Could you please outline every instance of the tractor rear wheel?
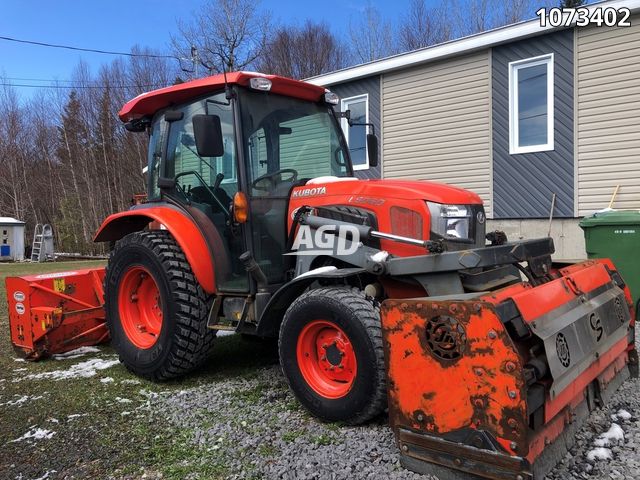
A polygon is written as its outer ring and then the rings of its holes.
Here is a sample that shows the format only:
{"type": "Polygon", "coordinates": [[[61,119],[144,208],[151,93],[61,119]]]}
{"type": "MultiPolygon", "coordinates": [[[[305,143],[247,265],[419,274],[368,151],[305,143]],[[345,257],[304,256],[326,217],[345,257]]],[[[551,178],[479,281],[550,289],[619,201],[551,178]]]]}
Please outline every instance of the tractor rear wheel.
{"type": "Polygon", "coordinates": [[[165,231],[146,231],[129,234],[117,242],[111,253],[105,277],[105,309],[113,346],[125,366],[137,375],[153,380],[165,380],[185,374],[203,363],[208,357],[211,351],[216,332],[207,328],[206,320],[210,303],[195,277],[182,251],[171,235],[165,231]]]}
{"type": "Polygon", "coordinates": [[[340,421],[350,424],[360,424],[380,414],[386,406],[386,381],[379,310],[360,289],[347,287],[324,287],[307,292],[294,301],[285,313],[279,336],[279,352],[282,369],[292,390],[298,399],[312,414],[325,421],[340,421]]]}

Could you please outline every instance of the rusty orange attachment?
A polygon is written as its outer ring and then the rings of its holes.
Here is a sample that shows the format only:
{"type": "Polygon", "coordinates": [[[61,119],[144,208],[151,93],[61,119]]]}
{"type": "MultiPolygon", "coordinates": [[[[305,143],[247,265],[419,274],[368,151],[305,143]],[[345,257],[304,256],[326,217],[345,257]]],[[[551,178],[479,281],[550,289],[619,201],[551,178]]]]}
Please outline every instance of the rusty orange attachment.
{"type": "Polygon", "coordinates": [[[546,280],[535,286],[527,282],[520,282],[495,291],[408,299],[389,299],[382,303],[381,313],[388,378],[389,418],[400,448],[403,466],[422,473],[438,473],[433,468],[446,468],[490,479],[541,479],[554,462],[548,459],[550,445],[567,449],[573,442],[572,433],[608,390],[617,388],[629,375],[629,366],[637,372],[637,355],[633,345],[634,315],[628,289],[610,261],[589,261],[550,271],[546,280]]]}
{"type": "Polygon", "coordinates": [[[96,345],[110,339],[105,322],[103,286],[104,268],[99,268],[16,277],[6,277],[6,283],[11,339],[15,349],[30,360],[35,360],[51,354],[66,352],[82,346],[96,345]]]}

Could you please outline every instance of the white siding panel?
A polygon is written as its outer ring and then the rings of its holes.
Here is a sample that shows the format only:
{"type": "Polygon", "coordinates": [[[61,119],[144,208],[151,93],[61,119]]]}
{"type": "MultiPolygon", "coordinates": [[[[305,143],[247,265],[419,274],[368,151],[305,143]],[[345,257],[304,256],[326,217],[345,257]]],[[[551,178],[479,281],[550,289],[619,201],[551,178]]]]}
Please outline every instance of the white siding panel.
{"type": "Polygon", "coordinates": [[[576,45],[577,65],[576,73],[577,97],[576,125],[577,129],[578,213],[581,217],[606,207],[617,184],[620,188],[614,207],[620,209],[640,209],[640,117],[640,16],[631,19],[631,28],[578,28],[576,45]]]}
{"type": "Polygon", "coordinates": [[[472,190],[482,197],[488,215],[492,215],[490,174],[491,170],[490,87],[490,51],[483,52],[389,74],[383,76],[383,138],[384,177],[428,180],[451,184],[472,190]]]}

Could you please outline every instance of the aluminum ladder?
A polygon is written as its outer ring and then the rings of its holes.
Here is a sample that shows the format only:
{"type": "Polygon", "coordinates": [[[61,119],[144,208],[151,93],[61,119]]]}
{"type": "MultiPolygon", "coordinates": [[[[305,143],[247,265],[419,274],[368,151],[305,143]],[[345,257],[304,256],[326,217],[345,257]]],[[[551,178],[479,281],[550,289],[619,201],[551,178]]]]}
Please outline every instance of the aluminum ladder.
{"type": "Polygon", "coordinates": [[[53,231],[50,224],[36,224],[34,231],[31,255],[31,262],[43,262],[47,260],[53,260],[54,256],[53,245],[53,231]]]}

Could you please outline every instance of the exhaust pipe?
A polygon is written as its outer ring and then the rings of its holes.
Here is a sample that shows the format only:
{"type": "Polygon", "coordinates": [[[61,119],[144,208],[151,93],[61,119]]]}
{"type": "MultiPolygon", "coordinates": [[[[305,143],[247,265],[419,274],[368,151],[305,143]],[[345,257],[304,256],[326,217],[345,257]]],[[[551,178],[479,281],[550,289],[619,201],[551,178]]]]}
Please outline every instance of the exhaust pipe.
{"type": "Polygon", "coordinates": [[[239,259],[243,264],[245,269],[257,283],[258,293],[268,293],[268,281],[266,276],[252,255],[250,251],[247,251],[240,255],[239,259]]]}

